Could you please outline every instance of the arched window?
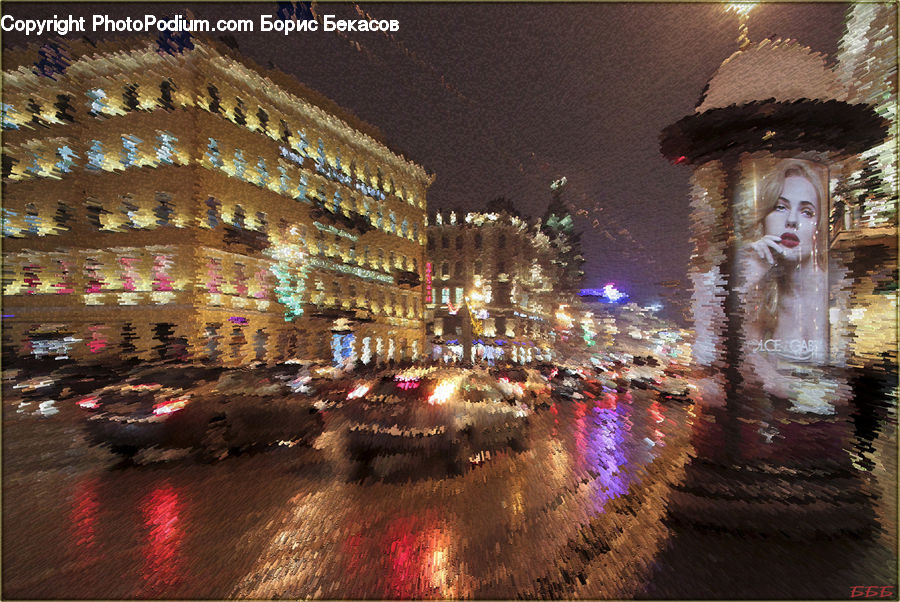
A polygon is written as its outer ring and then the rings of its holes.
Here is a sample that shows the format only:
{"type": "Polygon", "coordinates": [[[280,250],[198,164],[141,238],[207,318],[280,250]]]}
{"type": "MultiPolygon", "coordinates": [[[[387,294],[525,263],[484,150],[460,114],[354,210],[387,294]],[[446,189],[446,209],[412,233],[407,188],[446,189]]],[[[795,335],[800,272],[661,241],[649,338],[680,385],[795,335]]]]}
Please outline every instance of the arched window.
{"type": "Polygon", "coordinates": [[[236,205],[233,213],[232,224],[235,228],[241,229],[245,229],[245,220],[246,216],[243,207],[240,205],[236,205]]]}
{"type": "Polygon", "coordinates": [[[217,114],[220,113],[221,107],[221,99],[218,90],[215,86],[210,84],[207,89],[210,97],[209,104],[209,110],[212,112],[217,114]]]}
{"type": "Polygon", "coordinates": [[[280,123],[280,128],[281,132],[280,137],[281,142],[286,146],[289,147],[291,146],[291,132],[290,128],[285,120],[281,118],[280,123]]]}
{"type": "Polygon", "coordinates": [[[242,99],[236,96],[236,103],[233,109],[233,115],[235,123],[242,126],[246,125],[246,114],[244,108],[244,104],[242,99]]]}
{"type": "Polygon", "coordinates": [[[209,228],[214,229],[219,225],[219,208],[220,204],[214,197],[209,197],[206,202],[207,208],[207,224],[209,228]]]}
{"type": "Polygon", "coordinates": [[[261,106],[256,114],[259,125],[259,129],[263,131],[261,132],[268,133],[268,125],[269,117],[265,110],[261,106]]]}
{"type": "Polygon", "coordinates": [[[132,83],[124,86],[123,93],[123,103],[127,111],[136,111],[139,107],[139,103],[137,91],[138,85],[132,83]]]}
{"type": "Polygon", "coordinates": [[[160,83],[160,96],[159,101],[160,105],[164,110],[171,111],[175,109],[172,94],[175,88],[174,84],[171,79],[166,78],[160,83]]]}
{"type": "Polygon", "coordinates": [[[38,235],[40,230],[40,219],[37,207],[34,203],[27,203],[25,206],[25,220],[28,233],[32,235],[38,235]]]}

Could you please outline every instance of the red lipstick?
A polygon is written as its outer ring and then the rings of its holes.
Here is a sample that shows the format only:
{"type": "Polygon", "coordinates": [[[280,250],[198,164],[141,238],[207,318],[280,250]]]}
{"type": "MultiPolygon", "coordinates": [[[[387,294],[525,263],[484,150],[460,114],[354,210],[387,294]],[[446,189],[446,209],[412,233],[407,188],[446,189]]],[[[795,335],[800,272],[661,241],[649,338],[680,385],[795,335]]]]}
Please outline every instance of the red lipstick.
{"type": "Polygon", "coordinates": [[[795,234],[786,232],[781,235],[780,244],[788,248],[793,248],[799,245],[800,242],[798,237],[795,234]]]}

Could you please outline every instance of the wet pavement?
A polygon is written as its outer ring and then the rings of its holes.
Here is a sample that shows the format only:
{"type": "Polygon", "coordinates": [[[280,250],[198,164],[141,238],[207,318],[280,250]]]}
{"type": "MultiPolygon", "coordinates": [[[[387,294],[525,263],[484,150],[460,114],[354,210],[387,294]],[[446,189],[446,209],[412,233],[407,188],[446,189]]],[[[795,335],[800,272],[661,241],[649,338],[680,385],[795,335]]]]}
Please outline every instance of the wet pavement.
{"type": "Polygon", "coordinates": [[[692,450],[688,441],[695,410],[689,405],[659,403],[649,391],[635,391],[586,402],[561,402],[532,416],[530,444],[524,452],[499,452],[456,477],[407,457],[376,458],[371,476],[355,481],[342,453],[339,418],[334,414],[314,447],[272,448],[206,465],[191,459],[141,465],[121,461],[84,441],[78,408],[63,404],[53,416],[22,415],[4,400],[3,459],[3,599],[251,598],[384,599],[431,598],[507,599],[688,598],[848,598],[854,585],[896,585],[896,557],[889,548],[897,533],[828,542],[784,542],[700,531],[668,521],[665,508],[672,488],[683,480],[692,450]]]}
{"type": "MultiPolygon", "coordinates": [[[[654,469],[654,479],[676,476],[686,457],[687,407],[655,403],[644,391],[615,395],[591,403],[563,402],[532,417],[531,444],[525,452],[499,452],[455,477],[405,456],[375,459],[372,475],[362,481],[348,480],[336,416],[313,448],[273,448],[206,465],[190,459],[142,465],[120,462],[104,449],[88,446],[82,436],[77,408],[61,404],[58,415],[46,416],[16,414],[5,404],[3,471],[3,598],[436,598],[528,597],[584,586],[590,551],[609,552],[589,535],[598,531],[597,518],[610,513],[607,527],[618,534],[638,512],[621,510],[657,463],[665,462],[667,470],[654,469]],[[568,575],[572,563],[580,565],[581,581],[568,575]]],[[[646,516],[665,511],[659,500],[647,500],[646,516]]]]}

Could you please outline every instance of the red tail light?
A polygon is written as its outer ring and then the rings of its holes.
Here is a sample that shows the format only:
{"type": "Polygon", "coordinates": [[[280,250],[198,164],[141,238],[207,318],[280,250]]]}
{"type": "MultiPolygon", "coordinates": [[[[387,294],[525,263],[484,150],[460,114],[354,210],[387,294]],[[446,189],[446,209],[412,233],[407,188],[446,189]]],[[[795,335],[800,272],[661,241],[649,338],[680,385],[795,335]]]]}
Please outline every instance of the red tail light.
{"type": "Polygon", "coordinates": [[[79,400],[77,403],[78,406],[85,409],[97,409],[99,406],[99,397],[95,395],[88,395],[79,400]]]}
{"type": "Polygon", "coordinates": [[[168,400],[154,404],[153,411],[154,415],[164,415],[173,413],[182,410],[188,403],[190,399],[186,398],[179,398],[168,400]]]}
{"type": "Polygon", "coordinates": [[[348,393],[347,398],[349,400],[358,398],[363,396],[370,390],[370,385],[366,384],[361,384],[356,387],[348,393]]]}

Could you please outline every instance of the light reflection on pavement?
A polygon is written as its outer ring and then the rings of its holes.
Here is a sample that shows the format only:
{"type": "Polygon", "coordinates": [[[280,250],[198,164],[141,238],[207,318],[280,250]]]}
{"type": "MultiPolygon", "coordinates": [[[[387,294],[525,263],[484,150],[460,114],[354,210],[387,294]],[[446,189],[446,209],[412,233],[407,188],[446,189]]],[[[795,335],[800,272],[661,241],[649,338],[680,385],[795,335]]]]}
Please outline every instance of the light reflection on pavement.
{"type": "MultiPolygon", "coordinates": [[[[439,598],[512,598],[564,579],[559,573],[587,529],[594,530],[612,506],[607,527],[620,539],[638,514],[614,503],[640,486],[647,466],[671,446],[686,448],[686,410],[679,405],[652,408],[648,394],[639,392],[584,402],[562,403],[533,417],[530,447],[523,453],[501,453],[455,478],[420,470],[407,459],[377,459],[375,476],[361,483],[346,480],[338,438],[329,432],[315,449],[278,449],[232,458],[211,466],[184,461],[144,466],[116,465],[104,451],[86,447],[69,407],[48,421],[4,426],[4,597],[45,598],[439,598]],[[38,438],[52,436],[55,448],[50,449],[38,438]]],[[[650,501],[640,510],[650,519],[663,510],[663,501],[650,501]]],[[[620,575],[593,576],[594,589],[603,578],[622,580],[620,575]]],[[[577,558],[586,572],[596,560],[577,558]]],[[[671,479],[681,467],[673,461],[671,479]]],[[[655,545],[641,551],[652,556],[655,545]]]]}
{"type": "Polygon", "coordinates": [[[627,395],[613,408],[578,402],[559,408],[537,421],[532,448],[520,455],[504,454],[458,478],[446,480],[425,479],[397,484],[382,480],[368,481],[361,485],[337,482],[310,496],[283,514],[281,530],[271,541],[265,554],[230,595],[243,598],[301,597],[328,598],[479,598],[512,596],[544,577],[568,542],[578,539],[580,530],[602,513],[608,500],[626,493],[630,484],[640,476],[640,465],[651,462],[662,445],[647,445],[654,435],[678,426],[674,419],[665,425],[651,419],[655,414],[641,410],[634,421],[631,395],[627,395]],[[567,427],[557,429],[557,419],[567,427]]]}

